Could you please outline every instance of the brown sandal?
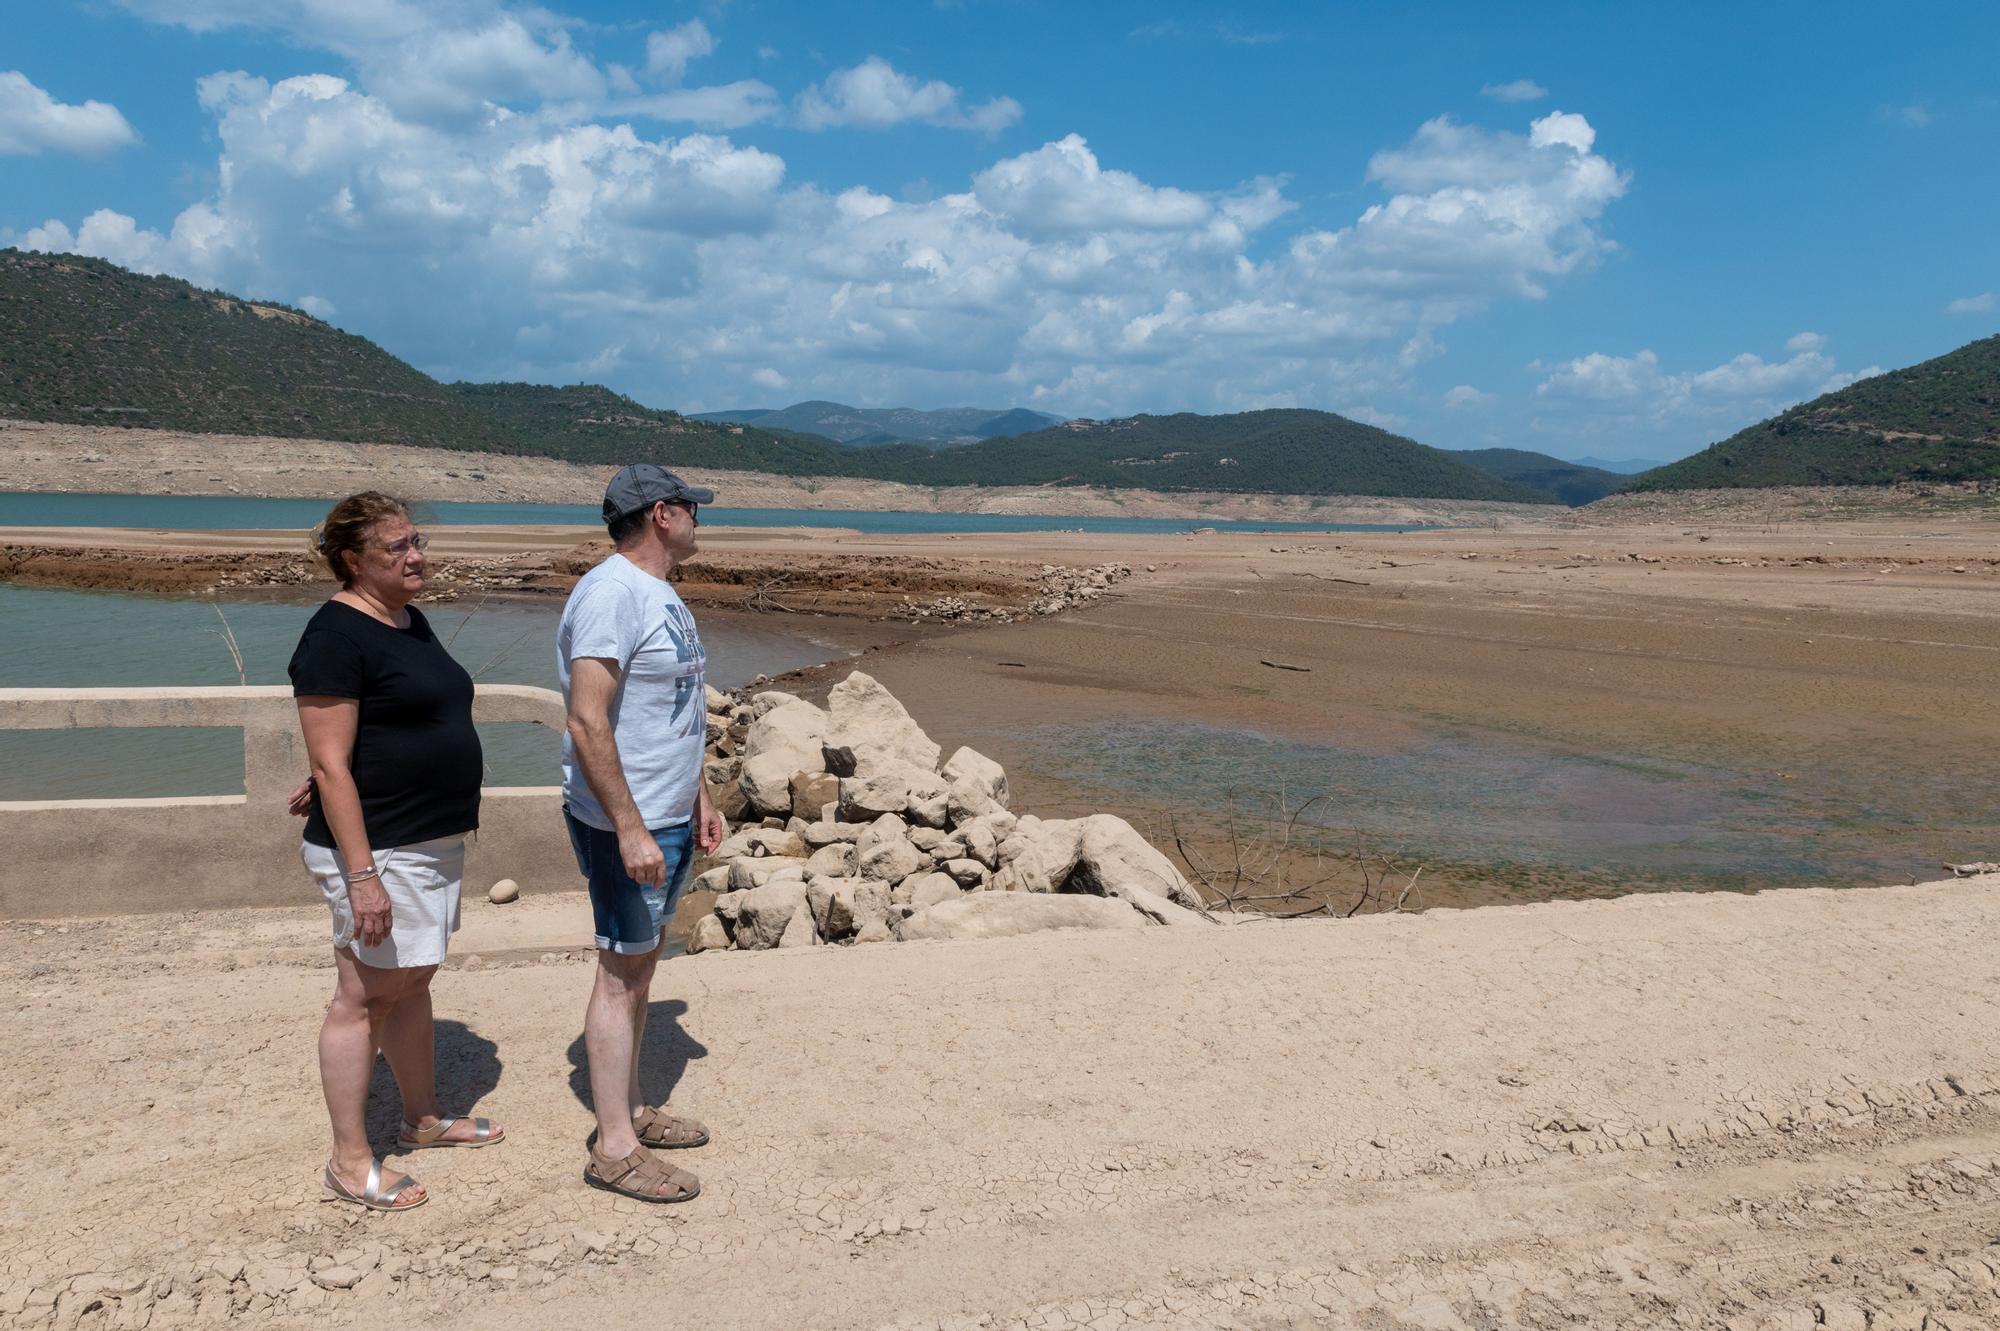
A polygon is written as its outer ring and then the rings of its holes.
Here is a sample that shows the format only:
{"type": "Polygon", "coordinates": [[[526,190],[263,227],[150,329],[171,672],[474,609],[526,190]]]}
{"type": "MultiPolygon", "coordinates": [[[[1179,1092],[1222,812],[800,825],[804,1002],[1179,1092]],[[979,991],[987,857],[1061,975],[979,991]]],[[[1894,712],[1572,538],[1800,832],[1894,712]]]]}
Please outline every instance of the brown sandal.
{"type": "Polygon", "coordinates": [[[689,1149],[706,1145],[710,1139],[709,1131],[697,1121],[668,1114],[659,1108],[649,1106],[641,1109],[634,1119],[634,1127],[641,1145],[656,1149],[689,1149]]]}
{"type": "Polygon", "coordinates": [[[642,1146],[621,1160],[600,1154],[594,1143],[590,1150],[590,1163],[584,1171],[584,1181],[591,1186],[649,1203],[675,1203],[688,1201],[700,1194],[700,1184],[694,1175],[664,1163],[642,1146]]]}

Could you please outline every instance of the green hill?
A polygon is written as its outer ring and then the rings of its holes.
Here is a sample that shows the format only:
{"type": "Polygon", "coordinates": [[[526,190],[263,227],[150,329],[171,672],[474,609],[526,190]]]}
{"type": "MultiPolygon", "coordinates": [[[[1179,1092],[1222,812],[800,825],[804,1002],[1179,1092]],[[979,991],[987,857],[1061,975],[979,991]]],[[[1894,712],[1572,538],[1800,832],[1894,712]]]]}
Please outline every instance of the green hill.
{"type": "Polygon", "coordinates": [[[783,408],[699,413],[696,419],[742,423],[754,422],[761,428],[786,430],[817,435],[845,445],[861,447],[900,442],[919,443],[937,447],[963,445],[993,436],[1017,434],[1058,424],[1063,418],[1019,408],[1003,411],[986,408],[949,408],[930,410],[907,408],[860,408],[837,402],[810,400],[783,408]]]}
{"type": "Polygon", "coordinates": [[[1096,485],[1160,490],[1475,499],[1554,504],[1555,495],[1498,478],[1446,452],[1331,413],[1301,409],[1283,409],[1211,416],[1186,413],[1102,421],[1080,420],[1026,434],[941,451],[923,460],[908,478],[932,485],[985,484],[1096,485]]]}
{"type": "MultiPolygon", "coordinates": [[[[702,420],[649,408],[599,385],[441,384],[372,344],[291,308],[200,289],[176,279],[140,276],[99,260],[0,250],[0,416],[32,420],[148,426],[197,433],[280,435],[546,456],[591,464],[653,459],[681,467],[749,470],[796,477],[849,476],[933,486],[1082,485],[1203,493],[1237,492],[1559,502],[1555,495],[1484,471],[1455,455],[1330,413],[1300,409],[1079,421],[944,449],[913,441],[858,448],[779,428],[787,413],[769,412],[755,425],[702,420]]],[[[970,430],[1034,424],[1032,413],[965,408],[936,414],[901,410],[856,412],[871,438],[943,424],[970,430]]],[[[853,413],[837,404],[800,404],[853,413]]]]}
{"type": "Polygon", "coordinates": [[[135,425],[185,431],[387,442],[519,452],[521,442],[503,425],[372,343],[288,307],[203,290],[177,279],[137,275],[97,259],[20,252],[0,249],[0,414],[29,420],[135,425]]]}
{"type": "Polygon", "coordinates": [[[371,343],[288,307],[201,289],[178,279],[139,275],[94,258],[0,250],[0,417],[76,423],[134,425],[201,433],[274,435],[550,456],[586,462],[680,458],[694,464],[797,474],[824,466],[836,451],[827,444],[757,429],[694,421],[651,409],[597,386],[442,385],[371,343]]]}
{"type": "Polygon", "coordinates": [[[1616,490],[1627,482],[1627,476],[1530,451],[1498,448],[1473,450],[1453,450],[1455,456],[1498,477],[1553,494],[1571,507],[1581,507],[1616,490]]]}
{"type": "Polygon", "coordinates": [[[1908,481],[1958,481],[2000,477],[2000,335],[1977,341],[1935,359],[1866,379],[1760,422],[1688,458],[1642,474],[1624,487],[1628,491],[1827,485],[1882,485],[1908,481]]]}
{"type": "Polygon", "coordinates": [[[676,466],[735,469],[803,476],[849,474],[841,469],[849,453],[821,438],[693,419],[671,411],[649,408],[598,384],[555,387],[517,383],[480,384],[461,382],[448,386],[467,406],[493,417],[523,442],[504,451],[533,453],[586,463],[653,461],[676,466]]]}

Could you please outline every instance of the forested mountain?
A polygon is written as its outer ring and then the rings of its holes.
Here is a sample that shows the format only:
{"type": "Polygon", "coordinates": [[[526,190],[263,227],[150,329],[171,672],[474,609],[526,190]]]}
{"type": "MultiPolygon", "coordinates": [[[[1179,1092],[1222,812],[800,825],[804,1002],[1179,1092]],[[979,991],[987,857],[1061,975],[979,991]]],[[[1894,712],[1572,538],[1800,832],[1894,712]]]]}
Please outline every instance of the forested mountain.
{"type": "MultiPolygon", "coordinates": [[[[0,250],[0,416],[32,420],[139,425],[197,433],[264,434],[538,455],[598,464],[649,459],[686,467],[893,480],[928,486],[1100,486],[1202,493],[1241,492],[1560,502],[1554,494],[1483,472],[1462,457],[1324,411],[1289,410],[1078,421],[947,449],[907,442],[858,449],[780,428],[788,413],[769,412],[750,425],[701,420],[649,407],[599,385],[441,384],[372,344],[292,308],[199,289],[177,279],[141,276],[97,260],[0,250]]],[[[974,429],[1034,423],[1039,413],[965,411],[974,429]]],[[[909,430],[911,412],[865,413],[909,430]]]]}
{"type": "Polygon", "coordinates": [[[644,448],[665,456],[696,457],[706,465],[780,471],[817,462],[837,451],[825,443],[780,438],[762,430],[696,421],[652,410],[597,386],[562,389],[523,385],[443,385],[369,342],[290,307],[203,290],[176,278],[139,275],[94,258],[0,250],[0,415],[32,420],[131,425],[203,433],[272,435],[566,457],[584,461],[628,460],[644,448]]]}
{"type": "Polygon", "coordinates": [[[1063,418],[1019,408],[1002,411],[989,408],[950,408],[926,411],[910,408],[870,409],[816,399],[779,409],[747,409],[696,414],[695,419],[757,424],[760,428],[812,433],[840,443],[859,446],[904,442],[940,447],[969,443],[992,437],[1024,433],[1059,423],[1063,418]]]}
{"type": "Polygon", "coordinates": [[[1624,475],[1530,451],[1500,448],[1473,450],[1453,450],[1454,455],[1498,477],[1554,494],[1570,507],[1581,507],[1620,488],[1629,479],[1624,475]]]}
{"type": "Polygon", "coordinates": [[[519,451],[509,430],[431,379],[373,344],[289,307],[199,289],[178,279],[137,275],[95,258],[0,250],[0,413],[20,419],[145,426],[186,431],[272,435],[519,451]]]}
{"type": "Polygon", "coordinates": [[[1297,408],[1210,416],[1187,413],[1101,421],[1079,420],[1036,432],[937,452],[915,471],[928,484],[1081,484],[1186,491],[1361,495],[1558,502],[1552,494],[1503,480],[1443,451],[1331,413],[1297,408]]]}
{"type": "Polygon", "coordinates": [[[2000,477],[2000,335],[1980,340],[1918,365],[1877,375],[1795,407],[1748,428],[1692,456],[1642,474],[1624,487],[1631,491],[1811,485],[1877,485],[1908,481],[1953,481],[2000,477]]]}

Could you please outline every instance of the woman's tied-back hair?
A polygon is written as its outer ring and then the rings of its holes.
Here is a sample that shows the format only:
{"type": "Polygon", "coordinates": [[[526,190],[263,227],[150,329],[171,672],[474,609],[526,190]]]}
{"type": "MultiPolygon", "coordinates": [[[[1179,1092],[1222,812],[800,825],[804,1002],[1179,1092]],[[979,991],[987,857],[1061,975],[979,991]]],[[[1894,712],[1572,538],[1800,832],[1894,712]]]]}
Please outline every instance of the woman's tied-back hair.
{"type": "Polygon", "coordinates": [[[313,548],[344,588],[351,585],[354,577],[343,556],[350,551],[359,557],[374,526],[385,519],[409,516],[408,506],[402,501],[379,491],[366,491],[351,495],[337,502],[322,521],[310,534],[313,548]]]}

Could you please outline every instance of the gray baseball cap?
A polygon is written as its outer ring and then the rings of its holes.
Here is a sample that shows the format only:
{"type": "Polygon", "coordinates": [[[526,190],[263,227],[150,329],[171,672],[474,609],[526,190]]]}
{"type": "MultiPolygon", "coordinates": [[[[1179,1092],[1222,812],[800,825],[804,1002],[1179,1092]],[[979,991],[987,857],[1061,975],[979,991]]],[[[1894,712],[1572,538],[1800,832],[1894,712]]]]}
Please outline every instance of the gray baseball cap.
{"type": "Polygon", "coordinates": [[[647,509],[656,502],[677,500],[700,504],[713,503],[713,489],[690,486],[674,473],[654,464],[627,464],[616,473],[607,486],[602,507],[604,520],[609,523],[632,513],[647,509]]]}

